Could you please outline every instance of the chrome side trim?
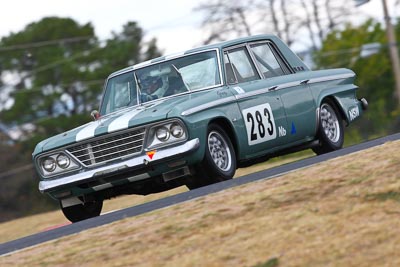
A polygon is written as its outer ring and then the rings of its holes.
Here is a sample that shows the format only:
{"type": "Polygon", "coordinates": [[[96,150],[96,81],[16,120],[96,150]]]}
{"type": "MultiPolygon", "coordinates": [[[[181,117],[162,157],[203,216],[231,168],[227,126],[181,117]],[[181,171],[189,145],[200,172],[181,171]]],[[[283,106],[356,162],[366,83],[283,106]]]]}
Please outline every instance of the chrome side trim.
{"type": "Polygon", "coordinates": [[[236,102],[236,98],[235,96],[231,96],[221,99],[220,99],[204,104],[198,106],[184,111],[181,114],[181,116],[187,116],[210,108],[224,104],[230,103],[232,102],[236,102]]]}
{"type": "Polygon", "coordinates": [[[355,74],[353,73],[349,73],[347,74],[340,74],[327,76],[323,77],[315,78],[311,78],[308,83],[309,84],[322,82],[335,80],[342,79],[350,78],[355,76],[355,74]]]}
{"type": "MultiPolygon", "coordinates": [[[[290,82],[280,84],[266,88],[261,89],[245,93],[239,94],[229,97],[223,99],[219,99],[190,109],[186,110],[181,113],[182,116],[187,116],[213,107],[232,102],[242,99],[255,96],[261,94],[267,93],[270,91],[274,91],[292,87],[302,85],[304,85],[304,79],[301,80],[290,82]]],[[[339,74],[337,75],[333,75],[317,78],[307,80],[307,84],[317,83],[322,82],[335,80],[348,78],[356,76],[353,74],[339,74]]]]}
{"type": "Polygon", "coordinates": [[[296,81],[279,84],[275,86],[270,86],[272,87],[257,90],[250,92],[237,95],[235,95],[236,99],[242,99],[266,93],[270,91],[275,91],[283,89],[301,85],[316,83],[335,80],[342,79],[350,78],[355,76],[355,74],[341,74],[337,75],[333,75],[305,80],[303,79],[296,81]]]}
{"type": "MultiPolygon", "coordinates": [[[[48,180],[40,181],[39,185],[39,189],[42,193],[75,183],[80,182],[84,182],[90,180],[97,175],[105,173],[110,173],[117,172],[122,169],[128,168],[145,166],[145,163],[151,162],[149,163],[159,162],[175,156],[179,155],[196,150],[199,146],[200,142],[198,138],[186,142],[178,146],[173,147],[160,150],[158,150],[151,161],[147,155],[142,155],[132,158],[128,159],[124,161],[113,164],[92,169],[62,178],[52,180],[48,180]]],[[[131,181],[135,181],[138,179],[145,179],[149,175],[142,174],[131,178],[127,179],[131,181]]]]}
{"type": "Polygon", "coordinates": [[[281,84],[277,86],[273,86],[266,88],[253,91],[237,95],[235,95],[236,99],[242,99],[266,93],[270,91],[274,91],[283,89],[291,87],[300,85],[300,81],[296,81],[294,82],[290,82],[281,84]]]}
{"type": "Polygon", "coordinates": [[[235,95],[235,97],[237,100],[250,97],[269,92],[272,87],[268,88],[266,88],[253,91],[237,95],[235,95]]]}

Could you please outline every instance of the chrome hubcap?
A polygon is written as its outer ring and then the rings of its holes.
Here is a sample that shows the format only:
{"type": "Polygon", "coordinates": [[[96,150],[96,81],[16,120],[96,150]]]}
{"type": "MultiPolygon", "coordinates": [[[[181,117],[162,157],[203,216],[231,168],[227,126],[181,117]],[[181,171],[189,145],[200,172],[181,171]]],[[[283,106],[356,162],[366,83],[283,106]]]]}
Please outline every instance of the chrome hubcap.
{"type": "Polygon", "coordinates": [[[321,107],[321,111],[320,116],[321,114],[321,120],[322,128],[324,132],[326,137],[332,142],[334,143],[338,142],[338,141],[340,137],[340,127],[338,119],[333,109],[327,104],[323,104],[321,107]]]}
{"type": "Polygon", "coordinates": [[[220,170],[225,171],[229,170],[231,167],[232,162],[230,150],[228,145],[224,138],[217,132],[213,131],[209,133],[208,138],[208,148],[211,156],[215,164],[220,170]]]}

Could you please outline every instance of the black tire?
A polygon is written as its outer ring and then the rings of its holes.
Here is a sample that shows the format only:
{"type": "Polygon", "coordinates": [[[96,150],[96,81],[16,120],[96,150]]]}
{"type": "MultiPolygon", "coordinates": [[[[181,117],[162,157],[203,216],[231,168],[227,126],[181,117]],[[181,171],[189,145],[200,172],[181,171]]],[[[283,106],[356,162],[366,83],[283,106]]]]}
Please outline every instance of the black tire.
{"type": "Polygon", "coordinates": [[[224,130],[219,126],[215,124],[210,124],[208,128],[204,158],[200,165],[196,166],[196,175],[188,181],[187,186],[190,189],[194,189],[211,184],[227,180],[232,179],[236,170],[236,155],[231,140],[224,130]]]}
{"type": "Polygon", "coordinates": [[[335,104],[331,100],[326,100],[321,104],[320,109],[319,124],[318,137],[320,142],[319,146],[313,148],[313,151],[318,155],[326,153],[340,149],[343,145],[344,139],[344,130],[343,121],[341,116],[335,104]]]}
{"type": "Polygon", "coordinates": [[[97,200],[95,201],[87,202],[83,204],[71,206],[63,208],[60,202],[61,209],[65,217],[70,221],[74,223],[75,222],[81,221],[87,219],[99,216],[101,212],[103,204],[103,200],[97,200]]]}

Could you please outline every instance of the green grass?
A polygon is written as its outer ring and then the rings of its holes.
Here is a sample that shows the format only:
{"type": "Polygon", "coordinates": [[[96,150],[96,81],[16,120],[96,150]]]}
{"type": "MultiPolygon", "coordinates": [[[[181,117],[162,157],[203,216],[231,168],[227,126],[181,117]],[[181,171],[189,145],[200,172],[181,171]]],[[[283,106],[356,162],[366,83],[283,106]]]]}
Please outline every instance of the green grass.
{"type": "Polygon", "coordinates": [[[279,259],[277,258],[272,258],[263,263],[260,263],[254,266],[255,267],[275,267],[279,266],[279,259]]]}
{"type": "Polygon", "coordinates": [[[399,202],[400,202],[400,192],[394,191],[387,191],[389,192],[385,192],[372,194],[367,195],[366,198],[368,200],[375,200],[382,201],[393,200],[399,202]]]}

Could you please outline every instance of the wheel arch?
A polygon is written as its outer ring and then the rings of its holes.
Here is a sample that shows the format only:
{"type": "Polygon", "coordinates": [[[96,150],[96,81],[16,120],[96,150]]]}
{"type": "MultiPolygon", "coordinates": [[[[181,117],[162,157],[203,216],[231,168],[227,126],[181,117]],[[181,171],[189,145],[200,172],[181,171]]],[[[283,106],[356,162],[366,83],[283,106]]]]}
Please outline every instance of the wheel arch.
{"type": "MultiPolygon", "coordinates": [[[[347,84],[338,86],[325,90],[321,91],[317,99],[316,103],[318,108],[321,106],[324,101],[330,101],[338,111],[341,118],[345,123],[347,127],[351,121],[348,112],[352,107],[359,106],[358,101],[356,97],[356,90],[359,88],[353,84],[347,84]]],[[[317,118],[319,120],[319,113],[317,118]]]]}
{"type": "Polygon", "coordinates": [[[214,123],[222,127],[223,128],[230,139],[231,142],[234,148],[236,156],[236,161],[238,161],[239,150],[237,137],[235,133],[233,125],[230,122],[230,120],[224,117],[216,117],[218,118],[213,118],[213,119],[209,121],[208,126],[214,123]]]}
{"type": "MultiPolygon", "coordinates": [[[[335,107],[338,111],[342,120],[345,121],[346,125],[347,126],[349,122],[345,112],[343,106],[340,101],[339,98],[333,95],[326,95],[321,101],[318,107],[319,107],[323,104],[321,103],[329,102],[334,105],[334,109],[335,107]]],[[[320,116],[319,112],[318,115],[319,116],[320,116]]],[[[319,122],[319,117],[318,120],[319,122]]]]}
{"type": "Polygon", "coordinates": [[[317,128],[316,137],[319,141],[319,146],[313,146],[312,150],[318,155],[326,153],[342,148],[344,139],[344,128],[343,130],[344,123],[342,122],[346,122],[346,118],[344,114],[339,101],[333,96],[325,96],[321,101],[318,110],[318,121],[317,128]],[[334,122],[321,125],[321,108],[324,103],[335,113],[337,118],[336,123],[334,122]],[[331,130],[332,126],[334,129],[334,141],[331,135],[332,134],[331,130]]]}

